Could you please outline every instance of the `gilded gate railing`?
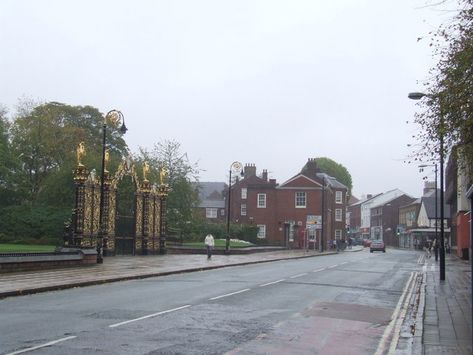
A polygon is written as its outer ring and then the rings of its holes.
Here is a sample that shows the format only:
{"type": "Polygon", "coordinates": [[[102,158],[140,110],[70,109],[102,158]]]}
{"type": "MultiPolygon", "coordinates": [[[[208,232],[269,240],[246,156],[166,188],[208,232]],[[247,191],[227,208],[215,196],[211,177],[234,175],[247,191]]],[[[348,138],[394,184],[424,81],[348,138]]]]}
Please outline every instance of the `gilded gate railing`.
{"type": "Polygon", "coordinates": [[[165,183],[166,171],[162,170],[160,174],[160,185],[156,186],[148,180],[149,166],[145,161],[143,165],[143,181],[140,182],[133,163],[130,158],[123,159],[112,178],[106,169],[104,176],[103,233],[100,233],[100,179],[96,176],[95,169],[90,172],[82,162],[82,158],[85,154],[85,147],[82,142],[77,149],[77,165],[74,171],[75,195],[75,204],[72,215],[72,225],[69,232],[65,237],[65,246],[88,248],[94,248],[100,245],[98,238],[102,238],[103,255],[115,255],[116,249],[117,190],[120,181],[126,176],[131,176],[135,189],[134,198],[135,202],[134,221],[134,233],[128,237],[133,238],[133,249],[132,254],[162,254],[166,252],[166,225],[165,221],[166,203],[169,187],[165,183]]]}

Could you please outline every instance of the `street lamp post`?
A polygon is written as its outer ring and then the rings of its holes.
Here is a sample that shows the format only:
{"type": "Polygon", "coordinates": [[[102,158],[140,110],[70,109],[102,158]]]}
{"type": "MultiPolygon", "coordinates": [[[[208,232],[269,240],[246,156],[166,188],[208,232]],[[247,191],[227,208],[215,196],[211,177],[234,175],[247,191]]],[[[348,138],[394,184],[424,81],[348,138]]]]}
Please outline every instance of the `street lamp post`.
{"type": "Polygon", "coordinates": [[[231,199],[231,190],[232,176],[232,172],[237,173],[242,172],[242,165],[240,162],[236,161],[231,164],[229,171],[229,179],[228,194],[227,201],[228,199],[227,208],[227,218],[226,233],[226,237],[225,254],[229,254],[230,240],[230,231],[231,199]]]}
{"type": "Polygon", "coordinates": [[[419,166],[421,173],[425,167],[434,167],[435,175],[435,243],[434,253],[435,255],[435,261],[438,261],[438,254],[439,256],[438,248],[439,250],[438,242],[439,244],[438,235],[438,197],[437,174],[438,176],[437,168],[437,164],[424,164],[419,166]]]}
{"type": "Polygon", "coordinates": [[[323,252],[325,248],[324,247],[324,241],[325,221],[325,184],[326,186],[325,179],[325,174],[323,177],[322,195],[321,202],[322,206],[321,217],[322,222],[321,231],[320,242],[321,240],[320,247],[320,252],[323,252]]]}
{"type": "Polygon", "coordinates": [[[99,222],[99,233],[97,241],[97,263],[103,263],[103,257],[104,239],[107,234],[108,224],[109,223],[105,223],[105,216],[104,212],[105,206],[105,186],[106,164],[106,157],[108,156],[106,146],[106,141],[107,119],[110,119],[114,124],[123,123],[119,129],[122,134],[125,134],[127,130],[123,114],[119,111],[114,109],[110,111],[104,116],[103,125],[102,132],[103,130],[102,145],[102,161],[101,172],[100,195],[99,222]]]}
{"type": "MultiPolygon", "coordinates": [[[[439,169],[440,179],[440,218],[441,222],[440,227],[440,266],[439,270],[440,274],[440,280],[443,281],[445,280],[445,242],[444,233],[445,235],[444,226],[444,150],[443,123],[443,117],[440,113],[439,142],[440,145],[439,150],[439,155],[440,165],[439,169]]],[[[428,95],[420,92],[413,92],[408,94],[408,99],[419,100],[428,95]]]]}

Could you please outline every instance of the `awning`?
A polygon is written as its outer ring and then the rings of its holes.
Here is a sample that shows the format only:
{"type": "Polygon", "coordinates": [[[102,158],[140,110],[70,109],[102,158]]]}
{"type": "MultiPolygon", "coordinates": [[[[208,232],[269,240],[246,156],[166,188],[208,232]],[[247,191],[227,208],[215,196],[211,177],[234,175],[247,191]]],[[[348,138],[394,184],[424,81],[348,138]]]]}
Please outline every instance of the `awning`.
{"type": "MultiPolygon", "coordinates": [[[[411,229],[406,231],[406,233],[435,233],[437,229],[433,228],[417,228],[415,229],[411,229]]],[[[450,228],[445,228],[444,231],[445,233],[449,233],[450,232],[450,228]]],[[[437,231],[440,235],[440,228],[438,228],[437,231]]]]}

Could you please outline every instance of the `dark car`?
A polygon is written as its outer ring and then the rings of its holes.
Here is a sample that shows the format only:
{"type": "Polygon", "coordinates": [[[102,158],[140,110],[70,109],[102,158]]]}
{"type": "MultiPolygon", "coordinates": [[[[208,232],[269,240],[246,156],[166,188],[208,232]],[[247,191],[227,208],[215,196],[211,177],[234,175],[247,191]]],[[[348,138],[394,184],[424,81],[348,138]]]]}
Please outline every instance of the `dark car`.
{"type": "Polygon", "coordinates": [[[381,240],[372,240],[370,246],[370,250],[371,254],[373,251],[380,251],[385,252],[385,245],[383,241],[381,240]]]}

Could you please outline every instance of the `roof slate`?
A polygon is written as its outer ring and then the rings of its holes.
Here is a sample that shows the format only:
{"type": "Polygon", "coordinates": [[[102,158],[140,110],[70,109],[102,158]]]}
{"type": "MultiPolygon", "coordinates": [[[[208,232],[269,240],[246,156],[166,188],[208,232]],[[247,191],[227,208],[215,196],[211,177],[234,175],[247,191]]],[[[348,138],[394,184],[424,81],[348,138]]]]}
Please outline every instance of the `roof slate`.
{"type": "MultiPolygon", "coordinates": [[[[424,197],[422,198],[422,202],[425,208],[427,215],[428,219],[435,219],[435,196],[427,196],[429,197],[424,197]]],[[[448,205],[444,203],[444,218],[450,218],[450,210],[449,205],[448,205]]],[[[440,218],[440,199],[438,199],[437,202],[437,218],[440,218]]]]}

